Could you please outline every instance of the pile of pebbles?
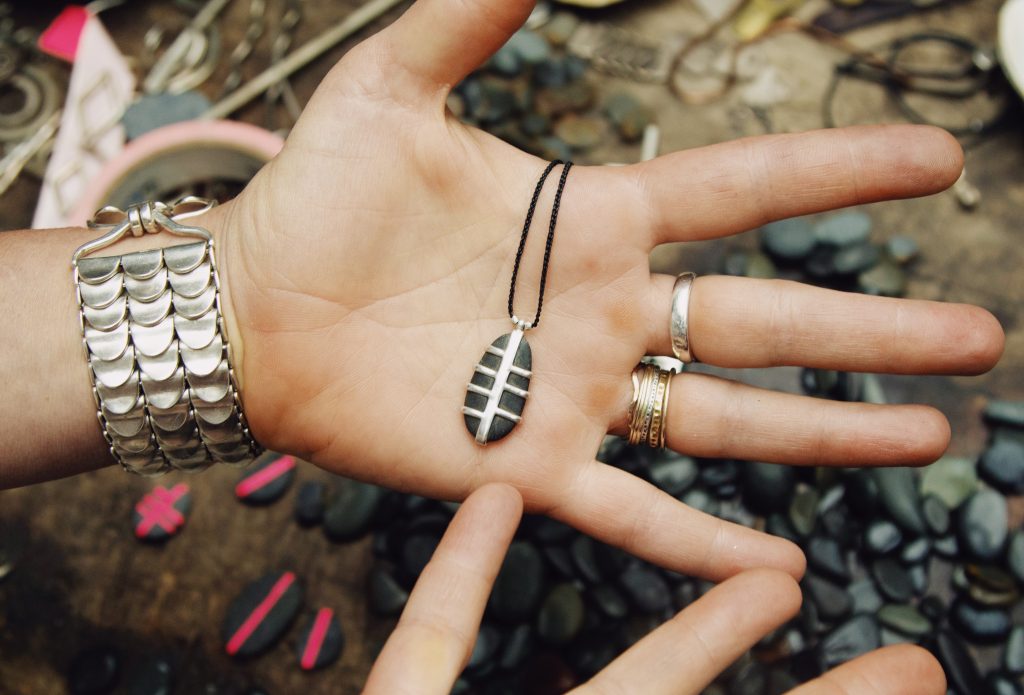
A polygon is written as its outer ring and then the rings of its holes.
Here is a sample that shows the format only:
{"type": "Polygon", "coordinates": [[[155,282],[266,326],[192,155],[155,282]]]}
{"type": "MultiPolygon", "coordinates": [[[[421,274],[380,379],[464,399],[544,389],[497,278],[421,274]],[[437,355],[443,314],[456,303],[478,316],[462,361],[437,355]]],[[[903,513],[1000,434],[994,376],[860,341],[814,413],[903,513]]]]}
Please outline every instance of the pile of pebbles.
{"type": "Polygon", "coordinates": [[[557,13],[536,31],[524,29],[516,33],[483,68],[475,72],[456,87],[448,101],[449,109],[464,122],[477,126],[521,149],[546,159],[587,161],[587,153],[613,137],[627,143],[639,142],[652,118],[651,110],[626,92],[617,92],[602,99],[587,75],[588,62],[566,52],[565,47],[579,20],[570,13],[557,13]]]}

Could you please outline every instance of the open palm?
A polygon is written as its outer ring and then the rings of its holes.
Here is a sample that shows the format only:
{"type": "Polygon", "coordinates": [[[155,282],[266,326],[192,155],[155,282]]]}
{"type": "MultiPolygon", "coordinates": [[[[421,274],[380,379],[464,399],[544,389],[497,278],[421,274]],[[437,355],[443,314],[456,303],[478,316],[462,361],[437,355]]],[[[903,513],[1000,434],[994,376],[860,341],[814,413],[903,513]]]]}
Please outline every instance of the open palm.
{"type": "MultiPolygon", "coordinates": [[[[396,23],[351,51],[326,78],[279,156],[214,220],[246,408],[256,438],[268,448],[295,452],[332,471],[421,494],[460,500],[488,480],[518,487],[531,511],[546,512],[602,540],[679,571],[719,580],[748,567],[769,566],[800,574],[804,559],[794,545],[703,515],[631,475],[593,460],[606,432],[623,433],[632,368],[644,354],[671,354],[668,330],[672,277],[650,275],[648,254],[656,244],[733,234],[775,219],[868,201],[925,194],[946,188],[960,173],[960,149],[945,133],[922,127],[871,128],[760,138],[670,155],[640,166],[573,168],[563,199],[541,325],[530,333],[534,377],[522,424],[508,437],[483,449],[467,433],[460,410],[473,366],[494,338],[512,329],[504,308],[522,220],[544,162],[458,121],[444,110],[447,91],[502,44],[530,12],[529,0],[420,0],[396,23]]],[[[696,282],[691,307],[691,341],[700,360],[730,368],[790,364],[864,371],[972,373],[989,368],[1002,351],[1002,333],[993,317],[978,308],[845,295],[787,283],[711,277],[696,282]]],[[[674,380],[667,445],[683,453],[805,464],[911,464],[934,460],[948,444],[948,425],[938,412],[922,406],[885,407],[828,403],[754,389],[711,377],[685,373],[674,380]]],[[[548,183],[520,273],[517,314],[532,317],[553,183],[548,183]]]]}

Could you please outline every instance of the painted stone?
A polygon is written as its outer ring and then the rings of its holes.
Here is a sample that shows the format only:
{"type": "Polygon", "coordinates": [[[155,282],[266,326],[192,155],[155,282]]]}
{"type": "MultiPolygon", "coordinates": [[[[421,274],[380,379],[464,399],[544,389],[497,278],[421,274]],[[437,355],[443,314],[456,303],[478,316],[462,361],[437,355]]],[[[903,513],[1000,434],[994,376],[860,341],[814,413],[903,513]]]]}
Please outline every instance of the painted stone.
{"type": "Polygon", "coordinates": [[[245,587],[229,606],[222,627],[222,637],[227,655],[243,658],[254,656],[266,650],[280,638],[295,617],[302,605],[303,590],[294,572],[274,572],[264,576],[245,587]]]}
{"type": "Polygon", "coordinates": [[[157,543],[165,541],[178,533],[184,525],[192,505],[192,497],[188,484],[180,483],[170,488],[158,486],[146,494],[134,507],[132,518],[135,536],[140,540],[157,543]]]}
{"type": "Polygon", "coordinates": [[[235,488],[236,497],[247,504],[258,505],[270,504],[280,498],[291,485],[294,479],[297,462],[294,456],[285,456],[267,452],[243,473],[235,488]]]}
{"type": "Polygon", "coordinates": [[[468,430],[482,446],[507,436],[520,420],[525,406],[532,374],[532,351],[522,331],[516,330],[500,337],[491,344],[475,368],[473,377],[467,388],[467,393],[463,409],[465,423],[468,430]]]}
{"type": "Polygon", "coordinates": [[[319,608],[300,632],[296,647],[296,652],[302,669],[308,671],[319,669],[334,663],[341,655],[344,644],[344,638],[341,626],[333,610],[329,608],[319,608]]]}

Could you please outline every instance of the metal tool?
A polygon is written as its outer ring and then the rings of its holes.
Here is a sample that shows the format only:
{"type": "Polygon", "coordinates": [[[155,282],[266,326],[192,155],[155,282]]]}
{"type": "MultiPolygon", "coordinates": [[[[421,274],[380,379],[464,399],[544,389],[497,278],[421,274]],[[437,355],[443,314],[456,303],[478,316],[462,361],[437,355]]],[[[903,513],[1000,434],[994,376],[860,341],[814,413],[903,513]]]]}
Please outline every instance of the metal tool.
{"type": "Polygon", "coordinates": [[[0,159],[0,195],[7,191],[23,170],[35,156],[51,143],[59,127],[62,115],[61,111],[55,111],[30,138],[20,143],[10,150],[7,155],[0,159]]]}
{"type": "MultiPolygon", "coordinates": [[[[285,78],[270,87],[264,96],[266,109],[265,120],[265,127],[272,131],[277,129],[276,121],[277,107],[282,102],[285,106],[293,124],[297,121],[301,113],[302,108],[289,80],[285,78]]],[[[271,46],[271,65],[275,64],[285,57],[293,42],[295,30],[302,17],[302,11],[301,0],[287,0],[278,29],[271,46]]]]}
{"type": "Polygon", "coordinates": [[[213,106],[204,116],[209,119],[225,118],[266,91],[273,85],[297,72],[349,37],[403,2],[405,0],[371,0],[353,12],[341,22],[318,37],[308,42],[213,106]]]}
{"type": "Polygon", "coordinates": [[[227,95],[239,87],[242,82],[242,67],[252,54],[257,43],[264,33],[266,25],[265,17],[266,7],[266,0],[250,0],[249,13],[249,21],[243,38],[234,48],[229,57],[230,70],[221,91],[221,96],[227,95]]]}
{"type": "Polygon", "coordinates": [[[151,94],[166,92],[176,93],[197,87],[208,79],[217,65],[220,48],[220,35],[212,23],[231,0],[209,0],[155,63],[143,83],[144,92],[151,94]]]}

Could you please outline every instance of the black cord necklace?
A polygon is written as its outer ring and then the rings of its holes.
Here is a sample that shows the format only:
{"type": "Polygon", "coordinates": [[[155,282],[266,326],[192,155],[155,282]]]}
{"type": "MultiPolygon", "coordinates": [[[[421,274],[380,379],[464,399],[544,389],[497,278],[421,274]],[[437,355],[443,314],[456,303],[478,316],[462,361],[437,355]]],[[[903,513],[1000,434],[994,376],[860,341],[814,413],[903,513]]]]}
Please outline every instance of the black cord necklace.
{"type": "Polygon", "coordinates": [[[478,444],[483,445],[504,438],[521,421],[532,375],[532,351],[524,333],[538,326],[541,315],[551,252],[561,199],[572,163],[555,160],[546,167],[535,188],[524,224],[512,272],[508,302],[508,314],[515,327],[513,331],[494,340],[475,367],[473,377],[467,388],[467,393],[462,410],[466,426],[478,444]],[[536,312],[532,321],[526,322],[515,315],[513,305],[518,275],[535,210],[545,182],[552,170],[559,164],[564,164],[554,198],[543,260],[536,312]]]}

